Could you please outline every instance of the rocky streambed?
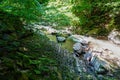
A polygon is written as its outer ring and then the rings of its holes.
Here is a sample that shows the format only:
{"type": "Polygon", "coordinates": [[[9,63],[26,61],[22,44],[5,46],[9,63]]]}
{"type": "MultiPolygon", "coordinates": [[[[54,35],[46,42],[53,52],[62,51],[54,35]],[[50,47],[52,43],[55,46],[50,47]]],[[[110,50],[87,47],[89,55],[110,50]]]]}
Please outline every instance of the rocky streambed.
{"type": "MultiPolygon", "coordinates": [[[[74,50],[76,50],[78,54],[84,57],[83,59],[85,62],[86,64],[87,62],[86,66],[89,67],[90,70],[96,74],[105,75],[103,76],[107,75],[113,77],[117,75],[112,74],[115,70],[116,68],[117,70],[120,69],[120,47],[110,42],[111,41],[101,40],[95,39],[91,37],[87,37],[79,35],[73,35],[75,41],[76,41],[83,44],[85,43],[85,44],[89,42],[91,42],[86,46],[88,47],[84,47],[84,45],[83,45],[78,49],[78,45],[76,45],[75,43],[74,48],[75,48],[75,44],[76,46],[77,49],[74,50]],[[89,48],[89,50],[85,51],[84,51],[85,49],[83,48],[89,48]],[[83,50],[84,54],[82,54],[82,52],[83,50]]],[[[120,74],[119,72],[118,75],[120,74]]]]}
{"type": "MultiPolygon", "coordinates": [[[[72,40],[72,43],[73,44],[67,45],[73,49],[72,53],[67,50],[60,47],[62,46],[58,44],[53,42],[51,45],[53,45],[56,49],[56,53],[55,55],[56,59],[59,63],[61,70],[63,70],[63,77],[62,75],[63,80],[68,80],[66,76],[64,76],[66,72],[65,73],[66,69],[72,74],[74,74],[75,75],[71,75],[71,79],[69,80],[120,80],[119,74],[120,75],[119,71],[120,67],[120,47],[112,42],[110,40],[112,40],[116,37],[108,35],[110,36],[108,36],[109,40],[103,40],[99,40],[91,37],[88,37],[80,35],[74,35],[68,31],[66,30],[57,30],[50,27],[41,26],[37,25],[36,28],[43,30],[48,34],[55,37],[56,36],[52,35],[61,32],[67,34],[65,33],[72,34],[66,38],[66,42],[68,40],[72,40]]],[[[115,39],[114,42],[116,41],[115,39]]],[[[118,42],[118,39],[117,40],[118,42]]]]}

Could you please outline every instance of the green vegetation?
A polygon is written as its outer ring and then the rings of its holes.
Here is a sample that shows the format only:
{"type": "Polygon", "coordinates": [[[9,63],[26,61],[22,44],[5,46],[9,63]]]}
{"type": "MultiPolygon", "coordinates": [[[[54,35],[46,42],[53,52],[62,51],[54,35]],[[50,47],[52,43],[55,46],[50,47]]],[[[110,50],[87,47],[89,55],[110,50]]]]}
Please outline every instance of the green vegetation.
{"type": "Polygon", "coordinates": [[[82,0],[78,1],[76,0],[72,0],[72,4],[73,4],[72,10],[73,14],[75,14],[78,18],[79,16],[79,22],[80,20],[79,24],[76,29],[80,29],[76,31],[80,34],[99,35],[97,36],[101,35],[99,36],[107,36],[109,32],[115,28],[119,30],[120,25],[118,24],[119,22],[118,20],[120,17],[119,18],[120,12],[120,7],[119,9],[120,1],[118,0],[98,0],[94,1],[90,0],[82,0]]]}
{"type": "Polygon", "coordinates": [[[41,6],[38,1],[34,0],[26,0],[22,1],[16,0],[3,0],[2,2],[1,0],[0,6],[0,10],[6,11],[7,12],[16,16],[18,16],[22,19],[21,20],[29,21],[39,19],[39,18],[43,12],[42,10],[42,6],[41,8],[42,4],[41,6]]]}
{"type": "MultiPolygon", "coordinates": [[[[73,48],[72,47],[75,42],[68,38],[65,43],[60,44],[62,43],[58,44],[62,46],[61,47],[71,52],[72,53],[73,52],[73,48]]],[[[51,41],[58,42],[56,40],[56,36],[52,35],[47,35],[47,36],[51,41]]]]}
{"type": "MultiPolygon", "coordinates": [[[[40,23],[41,25],[52,26],[57,29],[59,28],[63,28],[72,26],[72,31],[78,34],[86,34],[100,36],[107,36],[109,32],[115,28],[119,30],[120,30],[120,1],[118,0],[66,0],[0,0],[0,79],[3,80],[60,80],[64,79],[68,80],[72,80],[73,76],[64,66],[65,70],[61,71],[58,70],[59,66],[58,62],[55,57],[56,51],[56,50],[55,46],[51,45],[51,42],[48,36],[39,34],[38,32],[33,30],[34,26],[30,27],[28,26],[32,23],[37,22],[35,23],[40,23]]],[[[67,47],[70,51],[71,49],[73,44],[69,39],[63,46],[65,48],[67,47]]],[[[55,37],[52,38],[55,40],[55,37]]]]}
{"type": "MultiPolygon", "coordinates": [[[[5,52],[4,50],[4,53],[1,58],[1,66],[0,66],[2,69],[0,71],[1,72],[0,77],[2,80],[7,80],[9,77],[9,80],[37,80],[42,79],[47,80],[51,79],[55,80],[58,79],[57,72],[56,70],[55,72],[55,68],[57,65],[56,61],[52,59],[52,56],[54,56],[54,50],[51,46],[51,48],[46,47],[48,46],[50,47],[50,44],[48,43],[43,43],[48,41],[48,39],[43,36],[34,35],[34,36],[21,40],[21,45],[19,48],[16,42],[16,48],[20,50],[14,50],[16,51],[10,50],[12,52],[5,52]],[[42,40],[40,39],[43,38],[42,40]]],[[[8,50],[14,45],[7,45],[8,49],[6,50],[8,50]]],[[[12,48],[15,49],[15,47],[12,48]]],[[[15,42],[14,43],[15,45],[15,42]]]]}
{"type": "Polygon", "coordinates": [[[70,17],[66,15],[66,14],[70,12],[70,6],[68,4],[64,3],[63,3],[60,1],[52,1],[48,3],[48,4],[44,9],[46,13],[47,14],[42,15],[41,20],[41,24],[45,25],[49,25],[57,27],[60,26],[70,26],[70,17]]]}
{"type": "Polygon", "coordinates": [[[0,79],[5,80],[44,80],[50,80],[50,79],[54,80],[58,79],[57,75],[57,71],[53,68],[57,66],[56,60],[52,59],[55,52],[54,53],[54,48],[50,47],[49,39],[47,37],[37,34],[33,30],[23,26],[28,24],[28,22],[32,22],[39,19],[40,15],[42,15],[38,12],[42,12],[40,5],[36,0],[26,0],[22,1],[16,0],[3,0],[0,5],[0,57],[0,79]],[[45,42],[47,43],[44,43],[45,42]]]}

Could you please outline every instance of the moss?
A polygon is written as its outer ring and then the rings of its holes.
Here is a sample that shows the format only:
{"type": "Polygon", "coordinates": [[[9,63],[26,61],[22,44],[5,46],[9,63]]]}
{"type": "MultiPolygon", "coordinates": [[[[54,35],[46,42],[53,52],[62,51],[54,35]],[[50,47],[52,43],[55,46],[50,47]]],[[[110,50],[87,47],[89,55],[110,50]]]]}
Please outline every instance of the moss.
{"type": "MultiPolygon", "coordinates": [[[[61,44],[59,45],[61,45],[63,49],[67,49],[68,51],[73,52],[73,48],[72,47],[74,43],[71,39],[67,38],[66,42],[61,44]]],[[[52,41],[57,42],[56,39],[57,38],[53,35],[47,35],[48,38],[52,41]]]]}
{"type": "Polygon", "coordinates": [[[67,39],[65,43],[62,44],[62,46],[65,50],[66,49],[72,53],[73,51],[73,47],[72,47],[74,43],[72,40],[68,39],[67,39]]]}
{"type": "Polygon", "coordinates": [[[96,29],[91,30],[86,34],[90,35],[96,35],[98,33],[99,29],[98,28],[94,28],[96,29]]]}

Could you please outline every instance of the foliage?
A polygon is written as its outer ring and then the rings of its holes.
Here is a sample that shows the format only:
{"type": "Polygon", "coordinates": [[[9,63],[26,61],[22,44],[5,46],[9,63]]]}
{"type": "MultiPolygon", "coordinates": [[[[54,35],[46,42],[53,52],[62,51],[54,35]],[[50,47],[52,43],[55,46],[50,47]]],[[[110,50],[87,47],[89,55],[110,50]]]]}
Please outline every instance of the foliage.
{"type": "MultiPolygon", "coordinates": [[[[20,43],[20,47],[18,43],[15,43],[15,41],[12,42],[14,42],[16,46],[13,46],[13,44],[9,45],[10,44],[6,44],[5,47],[7,47],[7,50],[3,51],[0,54],[1,55],[0,62],[1,66],[0,64],[0,79],[7,80],[9,77],[9,80],[37,80],[44,79],[42,80],[51,79],[56,80],[57,78],[57,74],[55,70],[54,71],[54,66],[55,68],[57,64],[55,60],[52,59],[52,57],[54,54],[54,49],[49,45],[48,38],[47,38],[44,36],[39,35],[37,34],[33,34],[35,35],[30,37],[30,36],[26,38],[21,40],[20,43]],[[47,47],[48,45],[49,47],[49,48],[47,47]],[[9,49],[9,54],[8,52],[9,49]],[[45,42],[47,43],[44,43],[45,42]],[[16,50],[13,50],[14,49],[16,50]]],[[[5,43],[2,46],[1,44],[1,49],[5,48],[3,47],[2,47],[5,43]]],[[[2,39],[1,41],[3,41],[2,39]]]]}
{"type": "Polygon", "coordinates": [[[42,7],[37,0],[22,0],[24,1],[16,0],[5,0],[1,1],[0,5],[0,9],[14,15],[18,16],[23,20],[27,20],[27,21],[39,19],[39,17],[40,17],[42,13],[44,13],[42,9],[42,7]]]}
{"type": "Polygon", "coordinates": [[[91,11],[91,7],[90,0],[82,0],[78,1],[76,0],[72,0],[73,8],[72,6],[72,11],[76,16],[80,18],[80,25],[83,25],[87,23],[88,22],[88,18],[90,15],[91,11]]]}
{"type": "MultiPolygon", "coordinates": [[[[99,28],[98,32],[94,33],[97,35],[103,35],[100,33],[106,34],[106,33],[108,34],[112,29],[117,28],[118,30],[119,26],[118,22],[119,16],[118,16],[120,13],[120,7],[119,9],[120,1],[118,0],[106,0],[108,1],[102,0],[103,1],[99,0],[95,1],[89,0],[82,0],[78,1],[76,0],[72,0],[73,8],[72,6],[72,11],[78,18],[79,16],[79,21],[80,21],[78,26],[77,28],[81,27],[80,28],[79,34],[80,33],[86,34],[90,31],[94,29],[95,29],[99,28]]],[[[104,36],[106,36],[105,34],[104,36]]]]}
{"type": "MultiPolygon", "coordinates": [[[[57,70],[58,66],[57,62],[54,57],[56,52],[55,47],[51,46],[49,39],[44,35],[37,34],[37,32],[33,32],[33,27],[29,30],[28,27],[27,22],[31,22],[33,21],[40,20],[40,23],[45,25],[60,26],[69,26],[73,25],[74,27],[74,31],[78,33],[79,34],[88,34],[93,35],[93,34],[97,35],[106,36],[112,29],[117,28],[115,29],[120,29],[120,20],[119,22],[120,16],[120,1],[118,0],[78,0],[27,0],[1,0],[0,3],[0,57],[0,79],[5,80],[16,80],[55,80],[60,79],[59,76],[62,72],[63,76],[62,74],[63,79],[74,79],[71,73],[70,74],[66,67],[63,64],[61,71],[57,70]],[[27,24],[27,27],[23,26],[27,24]],[[72,9],[73,15],[71,12],[72,9]]],[[[87,76],[91,80],[91,76],[84,75],[87,76]]]]}
{"type": "Polygon", "coordinates": [[[36,34],[31,29],[29,30],[24,27],[25,24],[27,24],[23,21],[28,21],[35,20],[40,17],[39,12],[37,10],[39,7],[36,1],[37,0],[26,0],[22,1],[16,0],[2,0],[0,4],[0,45],[0,79],[5,80],[42,80],[51,79],[56,80],[57,78],[57,74],[55,70],[54,71],[54,67],[56,67],[56,61],[52,59],[52,57],[54,53],[54,48],[50,47],[49,40],[49,39],[44,36],[36,34]],[[32,3],[30,2],[33,1],[32,3]],[[48,47],[49,45],[49,49],[48,47]],[[45,42],[47,43],[44,43],[45,42]]]}
{"type": "Polygon", "coordinates": [[[46,13],[47,14],[42,15],[40,22],[42,25],[49,25],[57,27],[61,26],[59,27],[70,26],[71,24],[72,18],[70,10],[71,6],[70,4],[64,1],[58,0],[57,1],[53,0],[52,1],[51,0],[45,8],[44,6],[44,9],[46,13]]]}

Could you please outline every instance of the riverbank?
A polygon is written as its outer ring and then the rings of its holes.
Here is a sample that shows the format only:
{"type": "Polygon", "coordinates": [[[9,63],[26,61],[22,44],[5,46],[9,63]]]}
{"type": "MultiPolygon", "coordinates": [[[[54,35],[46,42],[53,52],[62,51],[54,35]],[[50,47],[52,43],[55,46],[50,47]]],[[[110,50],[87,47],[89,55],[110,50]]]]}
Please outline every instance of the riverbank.
{"type": "MultiPolygon", "coordinates": [[[[116,70],[114,69],[119,69],[120,65],[120,53],[119,55],[120,51],[119,46],[106,39],[103,40],[95,38],[89,36],[85,36],[74,34],[73,33],[68,30],[70,29],[61,30],[57,30],[53,28],[50,26],[43,26],[37,25],[36,28],[38,28],[42,33],[43,31],[44,35],[48,36],[48,37],[50,41],[54,41],[57,44],[56,36],[54,35],[59,34],[63,34],[59,36],[65,36],[66,40],[66,42],[59,44],[58,44],[64,51],[64,49],[68,51],[68,53],[67,54],[63,52],[62,53],[60,47],[58,50],[58,54],[59,52],[62,56],[63,57],[57,61],[61,60],[61,59],[65,59],[64,61],[68,64],[72,62],[69,62],[69,58],[71,54],[69,53],[73,53],[73,47],[74,43],[80,42],[78,43],[85,42],[90,42],[91,46],[92,53],[93,57],[92,55],[91,59],[92,57],[91,62],[94,66],[92,68],[90,65],[86,65],[86,62],[84,60],[84,55],[80,55],[81,57],[82,58],[72,55],[74,56],[71,56],[74,60],[72,64],[75,64],[75,66],[69,66],[71,65],[67,66],[66,64],[64,64],[64,66],[66,65],[69,70],[71,71],[72,70],[68,67],[72,67],[72,68],[74,72],[74,74],[79,73],[78,75],[82,74],[80,73],[82,72],[90,74],[91,72],[90,70],[92,69],[92,73],[94,73],[90,75],[95,78],[98,78],[99,76],[97,73],[100,73],[104,71],[100,66],[104,66],[105,70],[109,71],[104,75],[105,74],[101,74],[100,75],[100,76],[102,75],[103,79],[106,76],[108,79],[112,74],[112,78],[114,78],[116,76],[113,72],[116,70]],[[68,62],[65,61],[66,59],[64,58],[66,58],[65,55],[67,55],[68,62]],[[67,34],[71,34],[70,35],[66,37],[65,35],[67,34]],[[84,65],[84,67],[82,66],[79,65],[84,65]],[[95,56],[93,55],[97,55],[97,56],[95,56]],[[93,70],[94,68],[95,70],[95,71],[93,70]],[[95,58],[97,57],[97,59],[95,58]]],[[[82,78],[79,75],[80,79],[82,78]]],[[[62,62],[60,61],[62,63],[64,63],[65,62],[62,62]]],[[[87,54],[86,52],[85,54],[87,54]]],[[[90,57],[89,55],[88,57],[90,57]]]]}

